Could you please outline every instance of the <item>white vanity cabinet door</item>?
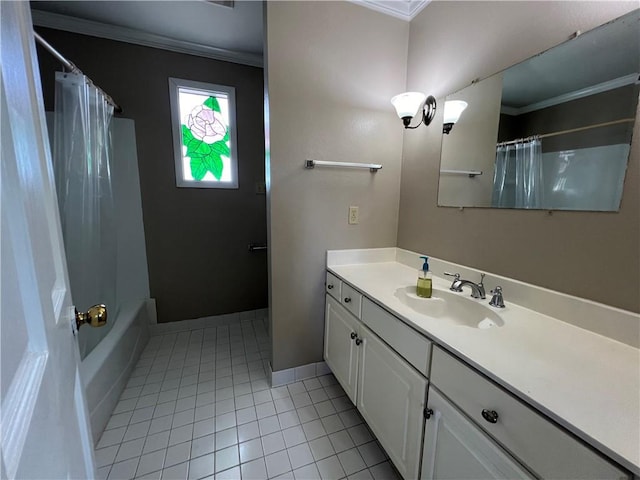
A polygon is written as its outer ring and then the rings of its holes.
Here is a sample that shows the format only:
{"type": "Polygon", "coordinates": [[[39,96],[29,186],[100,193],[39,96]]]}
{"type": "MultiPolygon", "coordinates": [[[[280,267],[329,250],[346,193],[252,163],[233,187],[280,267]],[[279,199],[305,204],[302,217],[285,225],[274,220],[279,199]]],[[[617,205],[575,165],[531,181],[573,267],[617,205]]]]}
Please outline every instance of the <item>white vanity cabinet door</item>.
{"type": "Polygon", "coordinates": [[[418,479],[424,417],[423,414],[428,381],[407,362],[364,326],[361,326],[360,361],[358,379],[357,408],[386,451],[401,475],[407,480],[418,479]]]}
{"type": "Polygon", "coordinates": [[[626,472],[607,460],[530,407],[507,392],[482,375],[440,348],[433,348],[431,381],[446,397],[450,399],[485,431],[499,442],[540,478],[550,479],[613,480],[629,478],[626,472]],[[484,409],[497,413],[497,421],[491,422],[482,415],[484,409]]]}
{"type": "Polygon", "coordinates": [[[358,358],[359,350],[355,341],[360,330],[360,322],[352,315],[337,301],[333,297],[326,295],[324,359],[334,375],[341,385],[350,399],[355,405],[358,364],[358,358]]]}
{"type": "Polygon", "coordinates": [[[430,411],[430,418],[426,420],[421,480],[455,479],[464,480],[507,479],[530,479],[534,478],[521,466],[434,389],[430,386],[428,405],[430,411]]]}

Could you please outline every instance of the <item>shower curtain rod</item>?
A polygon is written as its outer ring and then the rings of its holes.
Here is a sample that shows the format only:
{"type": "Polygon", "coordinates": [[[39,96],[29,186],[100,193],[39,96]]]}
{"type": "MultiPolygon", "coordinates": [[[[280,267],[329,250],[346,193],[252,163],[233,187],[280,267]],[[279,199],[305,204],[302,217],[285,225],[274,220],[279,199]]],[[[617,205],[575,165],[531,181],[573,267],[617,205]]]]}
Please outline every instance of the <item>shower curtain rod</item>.
{"type": "Polygon", "coordinates": [[[105,92],[101,88],[94,84],[92,80],[88,77],[74,64],[67,59],[45,40],[40,36],[37,32],[33,31],[35,40],[46,50],[55,57],[58,61],[62,63],[64,67],[71,71],[72,73],[85,76],[88,82],[104,95],[107,102],[112,105],[116,113],[122,113],[122,108],[105,92]]]}
{"type": "Polygon", "coordinates": [[[504,142],[500,142],[496,144],[497,147],[528,142],[534,140],[566,134],[607,126],[623,123],[634,122],[635,118],[626,118],[617,120],[571,129],[531,136],[504,142]]]}

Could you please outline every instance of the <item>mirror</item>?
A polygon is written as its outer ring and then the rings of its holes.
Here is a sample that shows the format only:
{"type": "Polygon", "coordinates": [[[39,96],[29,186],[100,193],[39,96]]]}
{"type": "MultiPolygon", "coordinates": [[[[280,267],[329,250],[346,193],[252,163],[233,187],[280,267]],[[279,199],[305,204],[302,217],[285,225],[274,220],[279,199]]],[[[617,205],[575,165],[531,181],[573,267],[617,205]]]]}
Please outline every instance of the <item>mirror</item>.
{"type": "Polygon", "coordinates": [[[639,9],[447,96],[445,101],[462,100],[468,105],[447,135],[443,132],[438,198],[438,206],[608,211],[615,211],[619,208],[630,149],[640,86],[640,13],[639,9]]]}

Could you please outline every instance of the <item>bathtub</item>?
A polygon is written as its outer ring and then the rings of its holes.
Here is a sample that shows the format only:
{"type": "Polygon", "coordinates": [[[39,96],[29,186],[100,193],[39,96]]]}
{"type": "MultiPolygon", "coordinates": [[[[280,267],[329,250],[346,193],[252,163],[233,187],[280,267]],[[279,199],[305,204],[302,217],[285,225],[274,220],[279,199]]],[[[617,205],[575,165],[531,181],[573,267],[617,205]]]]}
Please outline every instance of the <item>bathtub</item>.
{"type": "Polygon", "coordinates": [[[153,300],[148,299],[128,302],[121,307],[113,327],[106,336],[87,356],[80,365],[80,373],[85,385],[85,395],[89,411],[94,444],[96,444],[105,428],[131,373],[150,337],[149,326],[155,311],[153,300]]]}

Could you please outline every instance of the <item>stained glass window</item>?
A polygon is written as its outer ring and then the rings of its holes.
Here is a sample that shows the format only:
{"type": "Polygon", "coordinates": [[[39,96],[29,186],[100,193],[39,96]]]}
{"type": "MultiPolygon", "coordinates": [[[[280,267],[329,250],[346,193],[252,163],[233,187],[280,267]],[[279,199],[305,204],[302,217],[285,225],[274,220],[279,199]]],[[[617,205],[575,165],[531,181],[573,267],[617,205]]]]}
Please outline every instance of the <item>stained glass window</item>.
{"type": "Polygon", "coordinates": [[[169,78],[176,168],[176,182],[179,187],[222,188],[238,188],[235,137],[235,89],[231,87],[169,78]]]}

